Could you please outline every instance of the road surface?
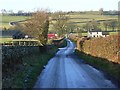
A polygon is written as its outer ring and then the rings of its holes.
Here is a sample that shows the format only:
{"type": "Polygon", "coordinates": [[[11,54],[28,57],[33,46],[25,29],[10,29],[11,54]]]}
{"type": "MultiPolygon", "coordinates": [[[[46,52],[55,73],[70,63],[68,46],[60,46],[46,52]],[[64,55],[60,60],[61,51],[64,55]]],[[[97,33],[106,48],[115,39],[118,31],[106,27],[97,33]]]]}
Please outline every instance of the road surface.
{"type": "Polygon", "coordinates": [[[60,48],[60,49],[56,54],[48,63],[45,67],[45,68],[42,72],[38,78],[38,79],[34,87],[35,88],[116,88],[116,86],[109,80],[105,78],[103,73],[89,65],[84,63],[84,62],[75,55],[74,54],[75,46],[71,41],[67,39],[67,47],[63,48],[60,48]]]}

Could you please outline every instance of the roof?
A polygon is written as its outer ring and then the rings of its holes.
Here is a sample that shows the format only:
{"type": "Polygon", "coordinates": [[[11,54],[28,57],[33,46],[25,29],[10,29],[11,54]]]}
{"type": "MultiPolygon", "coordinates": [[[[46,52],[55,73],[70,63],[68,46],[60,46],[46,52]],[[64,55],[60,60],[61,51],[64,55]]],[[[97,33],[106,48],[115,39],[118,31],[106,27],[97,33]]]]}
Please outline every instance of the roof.
{"type": "Polygon", "coordinates": [[[92,34],[92,32],[102,32],[102,35],[109,35],[109,32],[107,31],[89,31],[90,34],[92,34]]]}
{"type": "Polygon", "coordinates": [[[107,32],[103,31],[102,34],[103,35],[109,35],[109,32],[107,32]]]}
{"type": "Polygon", "coordinates": [[[97,29],[93,29],[88,32],[102,32],[102,31],[98,29],[96,30],[97,29]]]}

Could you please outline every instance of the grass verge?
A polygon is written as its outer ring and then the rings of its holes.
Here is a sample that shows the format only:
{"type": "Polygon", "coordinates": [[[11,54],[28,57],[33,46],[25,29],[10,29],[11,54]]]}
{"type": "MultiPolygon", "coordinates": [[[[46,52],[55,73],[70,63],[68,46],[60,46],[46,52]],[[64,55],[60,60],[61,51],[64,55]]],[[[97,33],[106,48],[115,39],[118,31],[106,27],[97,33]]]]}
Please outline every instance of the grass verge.
{"type": "Polygon", "coordinates": [[[111,78],[119,82],[120,82],[120,64],[114,63],[107,60],[103,58],[95,57],[84,53],[77,50],[75,51],[76,55],[77,55],[87,63],[93,66],[98,69],[102,70],[102,71],[106,72],[106,74],[110,76],[111,77],[113,77],[111,78]]]}

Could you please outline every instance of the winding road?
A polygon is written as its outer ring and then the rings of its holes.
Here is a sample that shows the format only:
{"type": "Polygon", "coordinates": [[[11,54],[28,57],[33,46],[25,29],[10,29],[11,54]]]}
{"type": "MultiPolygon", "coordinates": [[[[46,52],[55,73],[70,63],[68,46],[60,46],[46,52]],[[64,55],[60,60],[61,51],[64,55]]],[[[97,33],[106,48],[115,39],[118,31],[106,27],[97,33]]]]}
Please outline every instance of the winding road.
{"type": "Polygon", "coordinates": [[[74,43],[67,39],[66,38],[67,42],[67,47],[64,48],[60,48],[60,49],[56,54],[48,63],[45,67],[45,68],[42,72],[38,78],[38,79],[34,87],[32,88],[116,88],[116,87],[111,81],[106,78],[102,72],[96,69],[89,65],[84,63],[83,60],[79,59],[74,53],[75,47],[74,43]]]}

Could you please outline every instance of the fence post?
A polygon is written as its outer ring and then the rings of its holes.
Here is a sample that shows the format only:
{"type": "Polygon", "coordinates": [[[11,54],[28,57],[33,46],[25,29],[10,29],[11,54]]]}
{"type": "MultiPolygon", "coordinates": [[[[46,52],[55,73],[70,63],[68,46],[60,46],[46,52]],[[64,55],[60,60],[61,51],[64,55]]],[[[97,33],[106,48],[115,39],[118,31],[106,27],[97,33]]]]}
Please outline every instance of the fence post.
{"type": "Polygon", "coordinates": [[[21,42],[19,41],[18,40],[19,46],[21,46],[21,42]]]}
{"type": "Polygon", "coordinates": [[[24,42],[24,47],[25,45],[25,40],[24,42]]]}

